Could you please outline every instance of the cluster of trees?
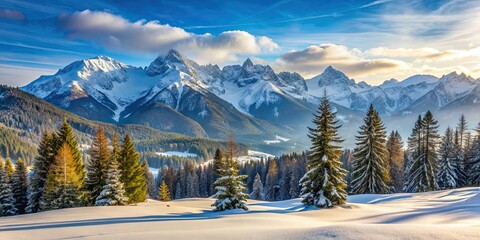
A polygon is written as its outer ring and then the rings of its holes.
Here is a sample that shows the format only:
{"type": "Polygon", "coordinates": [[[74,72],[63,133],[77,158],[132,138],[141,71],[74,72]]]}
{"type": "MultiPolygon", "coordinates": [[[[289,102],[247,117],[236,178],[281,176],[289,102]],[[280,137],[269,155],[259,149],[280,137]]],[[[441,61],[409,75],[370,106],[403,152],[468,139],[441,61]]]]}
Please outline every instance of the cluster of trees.
{"type": "Polygon", "coordinates": [[[0,172],[0,203],[2,215],[10,215],[37,212],[47,210],[83,206],[123,205],[129,203],[143,202],[147,196],[147,175],[128,133],[120,146],[115,133],[111,143],[100,128],[90,149],[90,159],[84,164],[72,127],[65,120],[57,132],[44,134],[38,149],[38,153],[28,178],[26,166],[22,160],[18,160],[12,174],[7,162],[0,172]]]}
{"type": "Polygon", "coordinates": [[[0,124],[0,158],[8,159],[9,158],[16,159],[20,158],[25,161],[27,165],[31,164],[30,160],[34,158],[37,154],[37,149],[31,144],[26,143],[23,139],[19,137],[19,133],[16,131],[0,124]]]}

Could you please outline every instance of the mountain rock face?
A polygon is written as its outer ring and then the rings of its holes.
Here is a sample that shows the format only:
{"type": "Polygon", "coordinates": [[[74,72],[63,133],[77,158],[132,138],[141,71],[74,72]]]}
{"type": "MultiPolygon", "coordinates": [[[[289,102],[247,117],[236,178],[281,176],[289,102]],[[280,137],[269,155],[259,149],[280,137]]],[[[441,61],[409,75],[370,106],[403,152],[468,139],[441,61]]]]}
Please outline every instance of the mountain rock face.
{"type": "MultiPolygon", "coordinates": [[[[430,110],[440,112],[444,110],[453,111],[467,105],[480,109],[480,81],[463,74],[452,73],[439,78],[429,75],[415,75],[402,81],[391,79],[378,86],[372,86],[364,82],[357,82],[329,65],[319,76],[306,80],[298,73],[284,72],[276,73],[270,66],[255,64],[248,58],[242,65],[232,65],[221,68],[215,64],[200,65],[184,56],[177,51],[171,50],[167,55],[158,57],[146,68],[130,66],[105,56],[101,56],[72,63],[51,76],[42,76],[21,89],[67,110],[89,119],[112,123],[126,123],[143,124],[164,131],[175,132],[196,137],[225,138],[232,130],[239,134],[238,138],[247,142],[260,142],[276,135],[280,132],[290,138],[305,138],[306,126],[310,124],[312,113],[316,110],[319,99],[326,90],[343,124],[356,126],[371,103],[386,118],[398,116],[405,118],[430,110]]],[[[352,128],[346,132],[351,135],[352,128]]]]}

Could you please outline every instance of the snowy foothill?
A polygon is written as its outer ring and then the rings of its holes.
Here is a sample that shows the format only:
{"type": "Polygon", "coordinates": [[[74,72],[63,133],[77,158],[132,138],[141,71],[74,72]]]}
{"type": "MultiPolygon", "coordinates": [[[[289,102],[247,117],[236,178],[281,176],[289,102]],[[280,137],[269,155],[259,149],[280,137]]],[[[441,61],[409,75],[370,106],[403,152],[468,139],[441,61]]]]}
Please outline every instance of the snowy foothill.
{"type": "Polygon", "coordinates": [[[480,239],[480,188],[463,188],[459,189],[419,193],[404,193],[384,195],[369,194],[349,196],[347,204],[328,209],[320,209],[313,207],[305,208],[298,199],[274,202],[248,200],[249,211],[237,210],[218,212],[213,211],[211,205],[214,200],[197,198],[162,202],[151,200],[134,206],[90,207],[67,209],[2,218],[0,226],[0,239],[116,239],[291,239],[457,239],[461,240],[480,239]]]}
{"type": "Polygon", "coordinates": [[[198,157],[198,155],[194,153],[190,153],[187,151],[183,152],[175,151],[168,151],[166,152],[156,152],[156,155],[168,157],[177,156],[177,157],[190,158],[194,158],[198,157]]]}
{"type": "Polygon", "coordinates": [[[278,135],[277,136],[276,134],[275,139],[271,140],[264,140],[265,143],[269,145],[272,144],[277,144],[283,142],[287,142],[291,140],[288,138],[282,137],[278,135]]]}

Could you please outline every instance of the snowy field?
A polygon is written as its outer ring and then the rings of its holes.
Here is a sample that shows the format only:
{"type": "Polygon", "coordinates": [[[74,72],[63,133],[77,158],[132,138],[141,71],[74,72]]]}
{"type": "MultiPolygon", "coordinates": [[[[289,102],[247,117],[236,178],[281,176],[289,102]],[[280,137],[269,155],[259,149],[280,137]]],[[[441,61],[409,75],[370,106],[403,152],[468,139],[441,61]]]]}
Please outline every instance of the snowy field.
{"type": "Polygon", "coordinates": [[[371,195],[350,196],[348,205],[331,209],[320,210],[313,208],[305,209],[300,203],[300,199],[277,202],[249,201],[250,212],[239,210],[216,213],[211,210],[212,199],[188,199],[169,202],[148,201],[137,206],[109,207],[92,207],[60,210],[27,215],[0,218],[0,239],[135,239],[295,239],[457,239],[461,240],[480,239],[480,188],[466,188],[462,189],[414,194],[371,195]]]}

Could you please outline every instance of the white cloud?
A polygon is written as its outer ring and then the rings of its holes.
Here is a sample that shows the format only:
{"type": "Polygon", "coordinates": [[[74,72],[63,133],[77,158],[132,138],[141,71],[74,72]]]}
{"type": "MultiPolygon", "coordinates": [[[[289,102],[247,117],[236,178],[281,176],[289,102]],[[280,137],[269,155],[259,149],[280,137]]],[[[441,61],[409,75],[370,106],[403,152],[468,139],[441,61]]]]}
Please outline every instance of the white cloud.
{"type": "Polygon", "coordinates": [[[330,65],[344,72],[348,75],[354,77],[363,77],[383,72],[390,72],[397,69],[405,68],[408,66],[405,62],[398,60],[382,58],[376,59],[367,59],[362,56],[364,54],[358,49],[350,49],[346,46],[333,44],[323,44],[319,45],[312,45],[300,51],[293,51],[283,54],[276,62],[276,68],[292,71],[296,71],[307,77],[310,77],[322,73],[323,69],[330,65]]]}
{"type": "Polygon", "coordinates": [[[145,53],[155,53],[164,54],[171,49],[176,49],[202,63],[210,62],[217,63],[229,62],[238,60],[238,55],[248,55],[266,53],[272,52],[280,47],[270,38],[263,36],[256,36],[244,31],[227,31],[215,36],[208,33],[204,34],[196,34],[188,32],[181,28],[172,26],[155,21],[139,20],[141,21],[131,22],[123,17],[104,12],[86,10],[81,12],[76,12],[72,14],[60,15],[59,20],[61,28],[67,32],[68,36],[72,38],[89,40],[106,46],[112,49],[131,51],[145,53]]]}

